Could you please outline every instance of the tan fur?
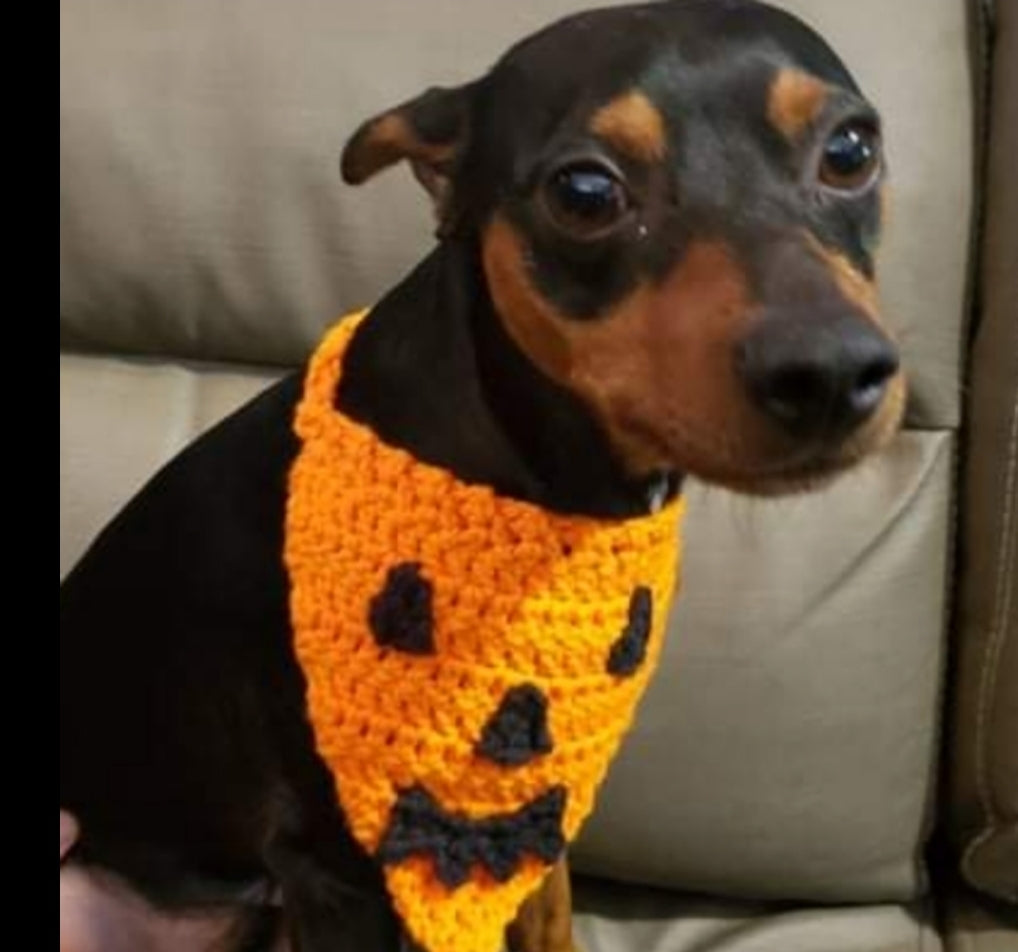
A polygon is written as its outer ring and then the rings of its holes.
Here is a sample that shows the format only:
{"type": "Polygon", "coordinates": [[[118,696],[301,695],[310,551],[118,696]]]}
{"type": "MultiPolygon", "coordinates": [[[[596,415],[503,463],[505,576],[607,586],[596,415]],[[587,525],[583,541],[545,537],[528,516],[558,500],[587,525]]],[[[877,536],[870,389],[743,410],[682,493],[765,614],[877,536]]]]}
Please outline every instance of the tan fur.
{"type": "MultiPolygon", "coordinates": [[[[827,266],[840,293],[889,337],[893,340],[895,336],[884,320],[881,312],[876,284],[860,272],[844,254],[826,247],[807,230],[804,234],[808,244],[827,266]]],[[[845,458],[854,461],[862,458],[876,447],[884,445],[893,435],[901,421],[907,399],[907,381],[901,370],[888,382],[886,395],[879,409],[861,429],[854,433],[844,448],[845,458]]],[[[881,194],[882,206],[885,190],[881,194]]]]}
{"type": "MultiPolygon", "coordinates": [[[[624,466],[635,475],[673,467],[746,491],[769,493],[822,481],[888,442],[899,422],[905,397],[905,381],[901,372],[888,384],[888,393],[877,412],[814,477],[803,475],[800,467],[810,452],[769,424],[751,404],[736,371],[733,352],[754,321],[759,307],[733,254],[720,240],[695,242],[660,284],[643,283],[603,315],[579,321],[559,313],[535,288],[528,273],[524,240],[506,220],[496,216],[482,238],[482,261],[495,307],[510,337],[542,372],[580,397],[597,416],[624,466]]],[[[823,248],[810,235],[809,242],[828,267],[836,287],[866,315],[878,322],[876,289],[844,257],[823,248]]]]}
{"type": "Polygon", "coordinates": [[[409,159],[434,166],[450,159],[455,151],[452,145],[427,143],[419,137],[405,117],[398,112],[390,112],[375,120],[361,132],[351,144],[347,170],[353,182],[364,181],[380,170],[403,159],[409,159]]]}
{"type": "Polygon", "coordinates": [[[660,112],[645,94],[637,90],[632,90],[617,97],[602,107],[593,115],[589,127],[593,133],[621,152],[639,161],[648,162],[660,161],[664,156],[667,144],[664,120],[660,112]]]}
{"type": "Polygon", "coordinates": [[[799,136],[821,113],[827,98],[827,87],[821,80],[800,70],[786,68],[778,71],[768,91],[767,113],[769,121],[790,141],[796,141],[799,136]]]}
{"type": "Polygon", "coordinates": [[[496,218],[483,237],[483,262],[495,306],[510,336],[543,372],[584,399],[601,420],[625,464],[635,474],[683,463],[678,457],[689,451],[697,463],[724,452],[715,444],[726,439],[725,433],[754,427],[753,414],[745,400],[731,360],[734,343],[746,328],[752,306],[744,277],[728,250],[720,242],[697,242],[659,286],[643,284],[599,318],[580,321],[562,315],[534,289],[525,268],[522,239],[504,219],[496,218]]]}
{"type": "Polygon", "coordinates": [[[846,256],[825,246],[810,231],[803,231],[806,242],[813,251],[824,263],[843,297],[853,304],[875,324],[886,330],[881,317],[875,283],[859,272],[846,256]]]}
{"type": "Polygon", "coordinates": [[[511,952],[574,952],[572,937],[572,913],[571,890],[567,861],[563,858],[556,863],[538,891],[525,901],[507,933],[508,944],[511,952]]]}

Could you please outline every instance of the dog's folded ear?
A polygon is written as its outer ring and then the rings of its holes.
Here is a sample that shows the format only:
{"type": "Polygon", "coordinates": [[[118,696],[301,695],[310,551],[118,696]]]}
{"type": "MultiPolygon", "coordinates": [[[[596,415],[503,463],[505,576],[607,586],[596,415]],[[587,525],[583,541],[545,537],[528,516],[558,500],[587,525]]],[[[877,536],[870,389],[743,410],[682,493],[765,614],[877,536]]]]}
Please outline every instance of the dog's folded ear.
{"type": "Polygon", "coordinates": [[[467,138],[472,93],[477,83],[456,87],[433,87],[418,96],[364,122],[346,144],[341,157],[342,178],[349,184],[360,184],[384,169],[402,160],[408,160],[416,177],[434,199],[441,219],[447,200],[451,175],[467,138]]]}

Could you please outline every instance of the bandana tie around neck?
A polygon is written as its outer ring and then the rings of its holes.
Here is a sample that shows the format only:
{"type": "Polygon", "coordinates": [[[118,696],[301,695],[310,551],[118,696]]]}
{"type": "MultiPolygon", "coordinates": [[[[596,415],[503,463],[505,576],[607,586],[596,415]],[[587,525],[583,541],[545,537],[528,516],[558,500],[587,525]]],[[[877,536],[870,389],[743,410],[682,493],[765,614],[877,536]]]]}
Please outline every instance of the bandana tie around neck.
{"type": "Polygon", "coordinates": [[[334,404],[344,351],[363,314],[342,321],[327,334],[310,363],[294,427],[302,444],[289,478],[285,546],[295,651],[307,682],[307,706],[319,755],[332,773],[341,806],[357,842],[381,864],[392,900],[410,935],[427,952],[499,952],[506,926],[580,829],[658,659],[678,566],[681,497],[649,516],[617,521],[558,515],[462,481],[379,440],[371,430],[338,412],[334,404]]]}

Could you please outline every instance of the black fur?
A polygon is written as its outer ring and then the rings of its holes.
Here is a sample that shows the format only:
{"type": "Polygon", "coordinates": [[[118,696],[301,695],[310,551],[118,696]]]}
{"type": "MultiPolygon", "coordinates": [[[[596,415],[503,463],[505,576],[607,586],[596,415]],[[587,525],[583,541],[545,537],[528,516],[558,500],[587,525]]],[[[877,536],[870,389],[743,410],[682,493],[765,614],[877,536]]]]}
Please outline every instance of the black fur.
{"type": "Polygon", "coordinates": [[[342,411],[373,429],[381,438],[410,450],[418,459],[453,470],[463,480],[494,486],[499,492],[558,511],[620,517],[646,512],[651,479],[634,479],[625,474],[597,421],[577,398],[538,372],[512,343],[494,313],[481,273],[475,240],[446,239],[375,309],[379,317],[359,329],[347,351],[336,404],[342,411]]]}

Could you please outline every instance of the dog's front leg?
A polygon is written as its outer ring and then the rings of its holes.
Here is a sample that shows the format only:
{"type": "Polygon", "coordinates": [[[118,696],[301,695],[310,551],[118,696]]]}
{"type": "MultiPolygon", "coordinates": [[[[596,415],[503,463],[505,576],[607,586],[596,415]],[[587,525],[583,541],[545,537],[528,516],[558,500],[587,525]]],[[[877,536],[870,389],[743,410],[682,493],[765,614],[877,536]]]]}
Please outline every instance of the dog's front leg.
{"type": "Polygon", "coordinates": [[[510,952],[577,952],[572,940],[572,903],[568,865],[564,856],[555,865],[538,890],[523,903],[514,921],[507,930],[507,942],[510,952]]]}

